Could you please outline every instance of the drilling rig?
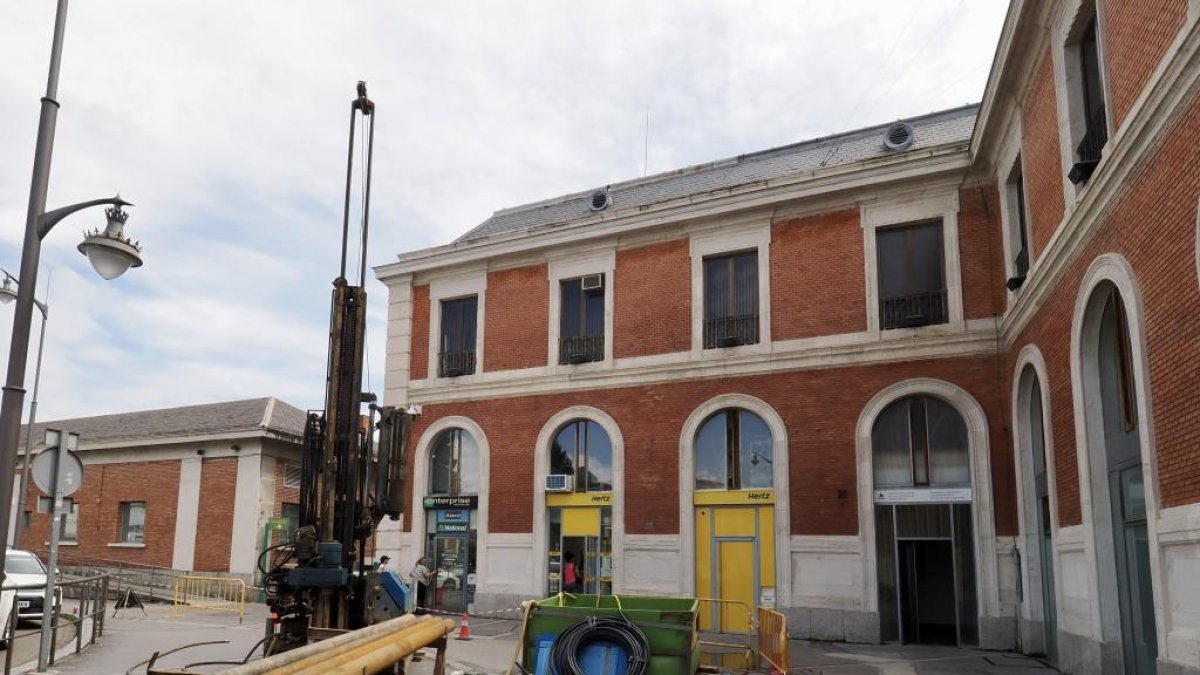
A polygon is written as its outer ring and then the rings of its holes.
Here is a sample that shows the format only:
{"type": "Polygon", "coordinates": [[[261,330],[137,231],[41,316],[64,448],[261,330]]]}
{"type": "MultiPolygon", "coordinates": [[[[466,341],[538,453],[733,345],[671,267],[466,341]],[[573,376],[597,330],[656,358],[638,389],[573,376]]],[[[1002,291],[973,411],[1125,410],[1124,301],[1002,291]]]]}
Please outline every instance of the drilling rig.
{"type": "Polygon", "coordinates": [[[366,82],[359,82],[351,108],[340,273],[333,282],[324,411],[309,411],[304,434],[299,526],[289,541],[267,548],[259,561],[271,614],[267,628],[275,654],[341,631],[356,629],[404,613],[405,590],[391,575],[374,572],[366,548],[383,516],[398,519],[403,511],[404,477],[409,431],[417,410],[379,406],[373,393],[363,392],[367,235],[376,105],[367,97],[366,82]],[[357,244],[358,285],[347,279],[351,240],[350,213],[355,160],[356,126],[361,117],[360,145],[366,144],[365,162],[360,169],[361,223],[357,244]]]}

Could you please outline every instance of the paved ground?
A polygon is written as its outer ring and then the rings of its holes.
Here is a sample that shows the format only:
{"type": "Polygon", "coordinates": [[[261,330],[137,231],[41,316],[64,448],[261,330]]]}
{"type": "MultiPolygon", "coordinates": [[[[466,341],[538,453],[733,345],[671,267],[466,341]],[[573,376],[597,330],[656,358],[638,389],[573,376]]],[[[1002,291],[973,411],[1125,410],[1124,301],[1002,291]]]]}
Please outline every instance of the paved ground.
{"type": "MultiPolygon", "coordinates": [[[[97,644],[81,653],[58,661],[49,673],[64,675],[123,675],[133,666],[150,658],[155,651],[165,652],[185,645],[215,641],[221,643],[192,647],[161,658],[158,663],[163,666],[180,667],[208,660],[241,660],[264,635],[265,606],[247,603],[244,623],[240,624],[236,615],[202,610],[187,610],[178,618],[171,618],[172,606],[146,603],[146,615],[137,609],[121,609],[114,618],[110,602],[103,637],[98,639],[97,644]]],[[[192,668],[197,673],[215,672],[230,665],[192,668]]],[[[135,672],[145,673],[144,666],[135,672]]]]}
{"type": "MultiPolygon", "coordinates": [[[[12,645],[5,651],[0,652],[0,664],[7,662],[11,664],[12,672],[19,672],[28,667],[35,666],[40,646],[40,622],[22,622],[18,627],[12,645]]],[[[62,621],[59,625],[57,644],[59,648],[69,645],[73,648],[76,634],[74,624],[68,621],[62,621]]],[[[85,628],[85,639],[90,633],[90,629],[85,628]]]]}
{"type": "MultiPolygon", "coordinates": [[[[114,619],[110,608],[103,639],[81,655],[64,658],[49,672],[64,675],[120,675],[157,652],[206,641],[219,641],[223,643],[190,648],[162,658],[159,664],[177,668],[207,660],[241,660],[263,636],[264,606],[248,603],[245,622],[239,626],[236,615],[194,610],[178,618],[172,618],[170,606],[147,605],[147,616],[136,610],[121,610],[114,619]]],[[[883,645],[854,645],[792,641],[790,673],[806,675],[1051,675],[1055,671],[1032,659],[1014,654],[942,647],[883,645]]],[[[520,621],[473,618],[470,624],[472,640],[449,639],[447,675],[505,674],[514,657],[520,621]]],[[[434,656],[430,653],[409,665],[408,675],[431,675],[434,656]]],[[[213,672],[230,666],[193,666],[197,673],[213,672]]],[[[730,668],[730,673],[748,671],[730,668]]]]}

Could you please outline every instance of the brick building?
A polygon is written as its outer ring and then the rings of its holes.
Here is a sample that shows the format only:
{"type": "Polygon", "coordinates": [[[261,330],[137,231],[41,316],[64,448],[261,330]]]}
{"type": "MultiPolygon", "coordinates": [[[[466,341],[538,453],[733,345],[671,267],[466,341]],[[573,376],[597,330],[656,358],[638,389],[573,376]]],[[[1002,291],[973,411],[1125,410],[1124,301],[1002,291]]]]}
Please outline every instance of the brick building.
{"type": "MultiPolygon", "coordinates": [[[[123,564],[142,565],[185,571],[234,573],[252,578],[270,518],[297,517],[304,412],[274,398],[247,400],[43,422],[36,423],[33,434],[35,454],[47,427],[80,434],[78,453],[85,467],[83,486],[72,496],[70,515],[64,516],[60,553],[65,564],[107,566],[123,564]]],[[[27,519],[19,547],[44,553],[49,538],[51,499],[30,482],[24,506],[13,509],[14,516],[27,519]]]]}
{"type": "Polygon", "coordinates": [[[1193,672],[1200,667],[1200,389],[1200,284],[1198,280],[1200,1],[1026,0],[1011,4],[982,103],[620,183],[498,212],[448,245],[403,254],[375,271],[390,293],[385,402],[425,407],[414,433],[410,513],[380,544],[405,565],[424,554],[440,571],[435,604],[487,611],[570,587],[583,591],[683,595],[722,600],[702,604],[705,626],[745,630],[745,606],[775,606],[788,614],[794,637],[857,641],[945,642],[1047,654],[1066,672],[1193,672]]]}

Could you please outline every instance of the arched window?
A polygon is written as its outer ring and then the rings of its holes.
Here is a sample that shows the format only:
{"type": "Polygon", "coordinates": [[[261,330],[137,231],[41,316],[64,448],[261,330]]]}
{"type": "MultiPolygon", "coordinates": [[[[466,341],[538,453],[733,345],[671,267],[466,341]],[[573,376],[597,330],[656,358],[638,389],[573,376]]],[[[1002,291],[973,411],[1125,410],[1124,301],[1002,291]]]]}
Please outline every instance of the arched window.
{"type": "Polygon", "coordinates": [[[440,433],[434,441],[430,456],[429,476],[430,474],[429,494],[452,496],[478,494],[479,486],[480,465],[478,445],[470,433],[460,428],[451,428],[440,433]]]}
{"type": "Polygon", "coordinates": [[[712,490],[762,488],[770,488],[773,484],[773,439],[770,431],[763,419],[749,410],[731,408],[716,412],[704,421],[696,435],[695,485],[697,490],[712,490]]]}
{"type": "Polygon", "coordinates": [[[580,419],[571,421],[562,427],[555,436],[551,448],[551,474],[573,475],[575,492],[596,491],[611,491],[613,480],[613,452],[610,438],[601,425],[592,420],[580,419]]]}
{"type": "Polygon", "coordinates": [[[880,487],[897,487],[939,485],[968,485],[970,481],[967,428],[965,422],[956,409],[941,399],[929,396],[917,395],[903,398],[892,403],[876,418],[872,431],[872,443],[875,486],[880,487]]]}

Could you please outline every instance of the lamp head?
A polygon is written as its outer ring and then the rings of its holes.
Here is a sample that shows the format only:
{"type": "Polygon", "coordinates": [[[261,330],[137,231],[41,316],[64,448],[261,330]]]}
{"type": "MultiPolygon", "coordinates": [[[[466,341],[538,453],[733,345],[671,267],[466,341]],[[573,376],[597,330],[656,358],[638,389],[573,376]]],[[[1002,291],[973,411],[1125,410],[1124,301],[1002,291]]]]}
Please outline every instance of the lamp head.
{"type": "Polygon", "coordinates": [[[108,220],[107,226],[103,231],[97,230],[86,232],[84,241],[78,245],[78,250],[87,257],[95,270],[103,279],[110,280],[120,276],[131,267],[138,267],[142,265],[139,243],[124,236],[123,227],[129,215],[119,205],[105,209],[108,220]]]}
{"type": "Polygon", "coordinates": [[[6,274],[1,288],[0,286],[0,303],[6,304],[17,298],[17,291],[12,284],[12,277],[6,274]]]}

